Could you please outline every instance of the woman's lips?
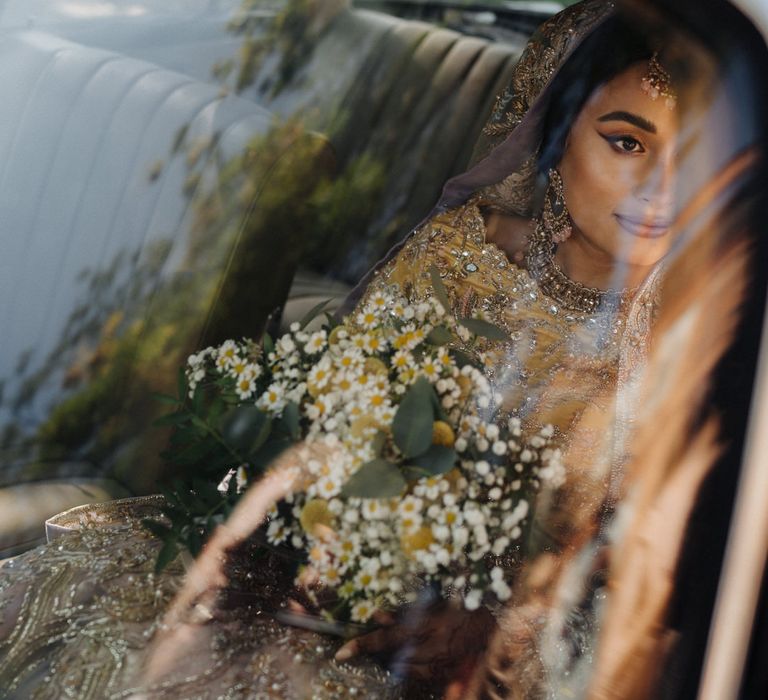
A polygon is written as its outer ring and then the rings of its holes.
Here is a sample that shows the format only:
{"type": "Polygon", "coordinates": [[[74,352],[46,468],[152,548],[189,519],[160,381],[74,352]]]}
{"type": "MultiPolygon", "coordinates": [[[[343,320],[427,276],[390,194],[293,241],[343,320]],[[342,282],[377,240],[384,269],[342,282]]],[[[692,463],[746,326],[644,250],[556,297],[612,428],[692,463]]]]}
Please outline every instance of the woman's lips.
{"type": "Polygon", "coordinates": [[[614,214],[617,221],[622,228],[629,233],[634,236],[642,238],[659,238],[665,235],[668,231],[671,224],[667,221],[654,221],[648,222],[647,220],[619,214],[614,214]]]}

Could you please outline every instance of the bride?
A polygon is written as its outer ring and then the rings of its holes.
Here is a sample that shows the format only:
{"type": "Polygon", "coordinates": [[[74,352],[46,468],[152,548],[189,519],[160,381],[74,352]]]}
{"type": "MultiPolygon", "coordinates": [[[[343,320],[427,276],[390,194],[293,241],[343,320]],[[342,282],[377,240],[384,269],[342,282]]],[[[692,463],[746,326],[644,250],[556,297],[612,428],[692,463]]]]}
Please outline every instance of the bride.
{"type": "MultiPolygon", "coordinates": [[[[254,562],[249,539],[275,501],[301,486],[312,447],[305,444],[282,455],[265,478],[249,490],[185,576],[179,561],[157,576],[153,570],[159,544],[139,524],[151,505],[114,504],[92,509],[94,527],[84,527],[5,564],[0,589],[0,687],[8,698],[108,698],[579,697],[587,691],[606,594],[606,567],[621,530],[618,517],[626,498],[640,398],[647,387],[648,350],[658,318],[672,328],[681,315],[679,304],[665,314],[661,292],[681,255],[696,241],[699,259],[717,250],[692,232],[706,209],[707,220],[755,165],[748,149],[706,137],[719,87],[715,59],[687,36],[602,0],[585,0],[549,20],[529,43],[485,130],[482,157],[470,171],[450,181],[433,213],[359,285],[347,303],[347,310],[396,284],[415,302],[432,294],[429,269],[436,266],[458,314],[479,312],[505,330],[512,341],[488,346],[486,372],[505,409],[529,427],[553,424],[565,448],[567,483],[540,495],[531,536],[530,559],[515,576],[512,601],[499,611],[458,612],[447,605],[414,605],[396,618],[379,614],[380,629],[342,644],[334,637],[280,623],[270,613],[288,602],[290,588],[278,561],[254,562]]],[[[718,344],[699,371],[706,372],[723,348],[718,344]]]]}

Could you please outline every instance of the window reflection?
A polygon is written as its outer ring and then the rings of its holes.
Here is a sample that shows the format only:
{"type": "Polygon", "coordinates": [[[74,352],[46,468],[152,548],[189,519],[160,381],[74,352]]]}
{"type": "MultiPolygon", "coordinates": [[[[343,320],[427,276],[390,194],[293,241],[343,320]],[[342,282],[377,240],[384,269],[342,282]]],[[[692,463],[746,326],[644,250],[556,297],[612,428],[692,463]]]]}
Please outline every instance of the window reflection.
{"type": "MultiPolygon", "coordinates": [[[[0,676],[16,693],[36,692],[43,677],[70,684],[67,626],[38,668],[21,668],[13,613],[22,607],[38,625],[58,614],[28,586],[62,567],[70,591],[104,584],[106,597],[73,598],[115,623],[96,635],[106,645],[126,641],[149,630],[131,652],[123,647],[108,692],[144,692],[147,698],[187,684],[201,694],[239,687],[285,697],[312,692],[324,697],[683,697],[697,684],[749,409],[766,285],[757,222],[764,192],[765,96],[757,78],[766,50],[753,28],[727,3],[714,3],[711,17],[686,5],[623,3],[615,10],[591,0],[557,16],[522,53],[534,20],[552,8],[442,7],[413,3],[199,2],[191,22],[150,3],[36,3],[35,12],[7,3],[0,81],[9,98],[0,107],[0,152],[5,153],[1,207],[0,495],[16,514],[0,521],[0,550],[5,557],[26,551],[42,535],[41,521],[87,501],[153,494],[162,486],[179,497],[176,514],[199,515],[191,530],[147,532],[138,519],[156,514],[158,500],[87,506],[54,521],[51,533],[69,530],[60,543],[20,556],[3,566],[10,584],[0,584],[0,676]],[[319,616],[329,587],[320,564],[298,569],[327,544],[300,521],[306,482],[257,485],[262,464],[245,464],[242,500],[214,488],[230,469],[242,467],[173,417],[152,425],[167,409],[167,395],[185,396],[178,372],[190,356],[227,339],[278,337],[325,299],[328,312],[356,314],[397,291],[410,303],[430,303],[440,277],[450,309],[464,330],[441,343],[483,369],[495,393],[466,435],[493,445],[499,425],[518,425],[521,441],[545,425],[562,451],[565,483],[540,477],[527,495],[520,532],[486,559],[505,578],[503,601],[474,591],[471,576],[453,572],[357,636],[334,661],[341,643],[336,622],[319,616]],[[288,555],[271,541],[268,526],[261,527],[269,504],[286,497],[268,516],[292,518],[297,529],[288,555]],[[204,537],[214,538],[195,563],[189,553],[171,563],[178,540],[199,555],[204,537]],[[152,573],[164,537],[168,566],[161,574],[152,573]],[[485,330],[470,342],[466,328],[485,330]]],[[[342,412],[358,399],[322,390],[312,397],[307,383],[296,399],[300,442],[276,461],[279,468],[333,459],[313,453],[308,428],[320,396],[337,405],[334,427],[322,427],[345,443],[342,412]]],[[[397,531],[421,561],[464,546],[432,531],[423,547],[397,531]]],[[[379,458],[411,456],[378,413],[379,458]]],[[[383,552],[387,537],[363,509],[358,536],[383,552]]],[[[456,449],[459,420],[453,402],[435,410],[456,449]]],[[[413,477],[403,492],[422,505],[432,499],[413,477]]],[[[502,540],[497,520],[466,536],[502,540]]],[[[83,659],[110,669],[111,660],[83,651],[83,659]]],[[[376,577],[392,568],[376,552],[376,577]]],[[[336,517],[348,506],[339,499],[327,507],[336,517]]],[[[409,384],[393,370],[386,387],[409,384]]],[[[364,603],[386,607],[381,591],[364,603]]]]}

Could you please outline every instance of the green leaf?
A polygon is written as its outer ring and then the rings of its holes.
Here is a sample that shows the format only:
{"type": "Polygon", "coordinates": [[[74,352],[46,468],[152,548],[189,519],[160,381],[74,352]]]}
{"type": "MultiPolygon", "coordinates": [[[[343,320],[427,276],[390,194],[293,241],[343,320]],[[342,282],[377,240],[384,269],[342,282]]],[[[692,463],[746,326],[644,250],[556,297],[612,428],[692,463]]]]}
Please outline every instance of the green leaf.
{"type": "Polygon", "coordinates": [[[176,494],[184,509],[191,514],[199,513],[203,513],[207,511],[207,506],[196,494],[187,488],[181,488],[176,494]]]}
{"type": "Polygon", "coordinates": [[[268,420],[265,420],[258,434],[251,445],[246,455],[247,461],[251,461],[255,455],[257,455],[262,449],[271,435],[272,427],[272,421],[268,420]]]}
{"type": "Polygon", "coordinates": [[[172,533],[171,529],[161,522],[148,518],[141,519],[141,524],[154,535],[159,539],[164,540],[172,533]]]}
{"type": "Polygon", "coordinates": [[[262,345],[265,356],[274,351],[274,342],[269,333],[264,333],[262,340],[262,345]]]}
{"type": "Polygon", "coordinates": [[[151,395],[153,399],[161,403],[169,405],[178,406],[180,403],[179,399],[175,397],[161,393],[153,392],[151,395]]]}
{"type": "Polygon", "coordinates": [[[449,352],[456,362],[459,368],[469,365],[482,370],[483,369],[477,358],[466,352],[452,347],[449,352]]]}
{"type": "Polygon", "coordinates": [[[164,544],[160,550],[155,566],[155,574],[159,574],[176,558],[180,551],[177,543],[173,540],[169,539],[164,544]]]}
{"type": "Polygon", "coordinates": [[[457,458],[457,454],[454,449],[445,446],[432,444],[426,452],[412,459],[412,463],[408,466],[423,470],[428,476],[436,476],[448,473],[454,467],[457,458]]]}
{"type": "Polygon", "coordinates": [[[386,443],[387,435],[385,432],[380,430],[376,433],[372,439],[371,443],[375,454],[380,455],[386,443]]]}
{"type": "Polygon", "coordinates": [[[180,401],[184,401],[187,396],[187,387],[188,389],[186,373],[184,367],[179,367],[177,381],[177,387],[179,399],[180,401]]]}
{"type": "Polygon", "coordinates": [[[376,459],[362,465],[350,478],[342,488],[342,494],[348,497],[371,498],[389,498],[401,495],[406,486],[406,480],[396,465],[383,459],[376,459]]]}
{"type": "Polygon", "coordinates": [[[195,558],[202,551],[203,541],[196,527],[190,527],[186,541],[190,554],[195,558]]]}
{"type": "Polygon", "coordinates": [[[219,428],[222,436],[226,443],[239,453],[245,455],[260,447],[267,438],[263,435],[266,428],[268,434],[270,427],[270,421],[265,413],[253,405],[242,405],[230,409],[222,417],[219,422],[219,428]]]}
{"type": "Polygon", "coordinates": [[[190,416],[184,412],[173,412],[175,413],[166,414],[157,418],[153,421],[153,425],[160,427],[168,425],[181,425],[189,420],[190,416]]]}
{"type": "Polygon", "coordinates": [[[210,427],[206,421],[198,416],[192,414],[191,419],[192,425],[196,427],[200,431],[201,435],[207,435],[210,431],[210,427]]]}
{"type": "Polygon", "coordinates": [[[444,326],[436,326],[428,335],[426,341],[435,346],[442,346],[454,340],[454,336],[448,328],[444,326]]]}
{"type": "Polygon", "coordinates": [[[225,498],[218,490],[215,484],[209,481],[199,478],[195,478],[192,485],[195,493],[205,504],[209,508],[218,507],[225,498]]]}
{"type": "Polygon", "coordinates": [[[405,466],[402,471],[404,476],[408,482],[416,481],[423,478],[427,478],[432,476],[429,472],[422,468],[417,466],[405,466]]]}
{"type": "Polygon", "coordinates": [[[300,437],[300,417],[299,406],[294,402],[287,402],[283,410],[280,420],[281,426],[284,427],[288,435],[294,440],[298,440],[300,437]]]}
{"type": "Polygon", "coordinates": [[[451,313],[452,308],[447,290],[442,280],[439,272],[436,266],[432,265],[429,270],[434,292],[438,300],[443,307],[446,313],[451,313]]]}
{"type": "Polygon", "coordinates": [[[284,451],[295,443],[283,434],[273,432],[258,453],[251,456],[250,462],[257,473],[263,471],[271,465],[273,461],[279,457],[284,451]]]}
{"type": "Polygon", "coordinates": [[[313,320],[322,313],[327,306],[334,300],[330,298],[317,304],[308,311],[300,321],[300,326],[302,330],[313,320]]]}
{"type": "Polygon", "coordinates": [[[195,389],[193,393],[192,402],[192,409],[196,414],[200,415],[203,410],[203,406],[205,397],[205,393],[202,386],[198,385],[195,389]]]}
{"type": "Polygon", "coordinates": [[[431,395],[432,404],[434,415],[436,420],[440,420],[448,422],[448,417],[444,409],[436,392],[434,390],[431,395]]]}
{"type": "Polygon", "coordinates": [[[424,453],[431,444],[434,417],[433,400],[434,389],[426,378],[420,376],[405,394],[397,410],[392,425],[393,436],[396,445],[407,458],[424,453]]]}
{"type": "Polygon", "coordinates": [[[485,320],[473,318],[464,317],[458,319],[459,323],[469,330],[474,335],[486,338],[492,340],[508,342],[511,340],[508,334],[501,328],[485,320]]]}

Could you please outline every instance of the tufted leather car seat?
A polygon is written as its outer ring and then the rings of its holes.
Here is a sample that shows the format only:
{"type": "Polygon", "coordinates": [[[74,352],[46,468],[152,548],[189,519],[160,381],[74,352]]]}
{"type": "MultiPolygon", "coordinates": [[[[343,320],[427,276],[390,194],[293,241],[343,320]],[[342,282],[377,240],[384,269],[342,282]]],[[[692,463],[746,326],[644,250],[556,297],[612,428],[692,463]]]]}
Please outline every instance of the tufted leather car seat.
{"type": "Polygon", "coordinates": [[[300,114],[307,126],[327,133],[336,153],[341,174],[363,158],[380,166],[384,179],[364,214],[352,220],[347,229],[334,232],[331,254],[305,258],[290,293],[283,316],[283,328],[323,299],[333,298],[332,310],[346,295],[338,283],[353,284],[392,245],[423,219],[438,199],[445,180],[466,169],[497,94],[504,89],[525,42],[522,36],[517,44],[496,43],[418,21],[404,20],[376,12],[344,7],[307,51],[307,59],[279,91],[270,93],[277,58],[270,61],[243,94],[268,106],[273,112],[286,116],[300,114]]]}
{"type": "Polygon", "coordinates": [[[279,9],[292,3],[251,7],[249,33],[240,36],[227,25],[241,3],[191,3],[182,16],[176,5],[158,1],[144,4],[141,17],[128,17],[125,3],[114,3],[125,12],[102,18],[72,18],[50,5],[45,13],[21,0],[11,1],[0,22],[19,24],[24,20],[84,44],[106,47],[183,72],[201,82],[212,81],[211,69],[223,59],[240,57],[246,37],[255,45],[270,48],[255,74],[242,87],[241,95],[284,118],[298,117],[306,128],[328,134],[342,173],[364,155],[384,173],[362,214],[338,225],[345,230],[332,232],[336,254],[306,256],[305,267],[351,284],[394,242],[423,218],[437,199],[447,178],[465,169],[496,95],[504,88],[527,37],[511,34],[508,44],[470,36],[424,22],[403,19],[354,6],[350,0],[331,0],[307,4],[313,12],[305,32],[295,30],[297,22],[281,22],[279,9]],[[276,75],[284,76],[278,85],[276,75]]]}
{"type": "MultiPolygon", "coordinates": [[[[0,555],[28,546],[42,536],[43,519],[68,506],[154,489],[164,438],[150,428],[157,410],[149,395],[153,389],[173,392],[176,370],[222,315],[229,317],[232,307],[218,313],[241,251],[266,233],[251,225],[283,164],[316,155],[319,168],[329,167],[323,138],[295,131],[276,139],[271,113],[249,101],[221,94],[217,88],[145,62],[86,47],[41,32],[8,32],[0,40],[0,251],[0,485],[0,540],[0,555]],[[223,181],[220,174],[245,151],[251,174],[247,190],[235,176],[223,181]],[[215,189],[217,208],[206,196],[215,189]]],[[[279,270],[282,242],[266,239],[256,245],[271,251],[272,285],[263,292],[262,306],[269,309],[283,297],[294,270],[279,270]]],[[[256,333],[265,320],[253,304],[236,323],[256,333]]]]}

